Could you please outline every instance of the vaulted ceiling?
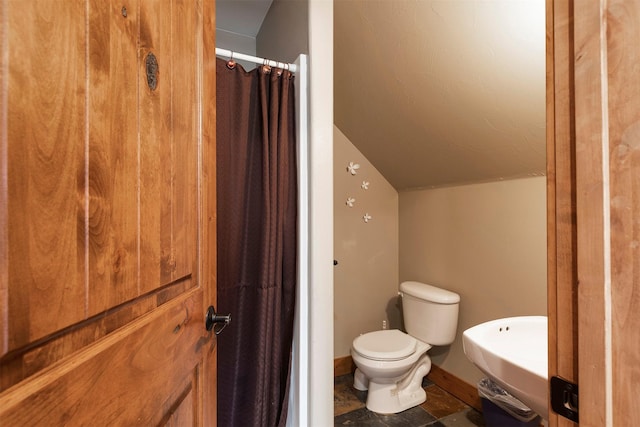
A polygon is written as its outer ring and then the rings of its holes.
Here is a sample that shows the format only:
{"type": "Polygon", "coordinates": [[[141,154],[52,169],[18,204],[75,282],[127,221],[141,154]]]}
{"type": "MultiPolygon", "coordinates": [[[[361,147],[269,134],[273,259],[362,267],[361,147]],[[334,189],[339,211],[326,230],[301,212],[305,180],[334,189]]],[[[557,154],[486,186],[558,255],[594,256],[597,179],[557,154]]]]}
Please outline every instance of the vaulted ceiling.
{"type": "MultiPolygon", "coordinates": [[[[334,0],[334,123],[397,190],[402,190],[543,175],[545,168],[545,48],[544,0],[334,0]]],[[[219,26],[235,20],[238,26],[260,15],[259,9],[272,0],[217,0],[219,26]],[[252,4],[257,12],[250,16],[245,9],[252,4]]]]}
{"type": "Polygon", "coordinates": [[[335,0],[334,8],[334,120],[336,125],[382,174],[399,190],[541,175],[545,168],[545,46],[544,0],[503,0],[473,1],[451,0],[365,0],[335,0]]]}

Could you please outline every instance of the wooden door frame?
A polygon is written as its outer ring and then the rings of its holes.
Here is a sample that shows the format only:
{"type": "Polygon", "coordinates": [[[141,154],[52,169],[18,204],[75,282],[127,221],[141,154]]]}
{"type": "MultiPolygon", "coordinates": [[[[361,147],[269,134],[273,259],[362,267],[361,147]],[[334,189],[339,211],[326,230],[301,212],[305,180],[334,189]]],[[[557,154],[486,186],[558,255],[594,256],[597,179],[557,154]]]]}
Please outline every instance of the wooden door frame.
{"type": "MultiPolygon", "coordinates": [[[[577,270],[576,247],[577,243],[575,166],[575,112],[573,70],[573,8],[570,0],[546,0],[547,68],[547,246],[548,268],[547,272],[548,324],[549,377],[559,376],[575,383],[578,379],[577,316],[577,270]]],[[[573,426],[573,422],[559,416],[549,409],[549,426],[573,426]]]]}
{"type": "MultiPolygon", "coordinates": [[[[198,189],[202,193],[199,198],[202,202],[199,213],[199,225],[202,229],[202,240],[199,244],[203,260],[199,274],[204,291],[203,303],[207,306],[212,303],[217,309],[217,277],[216,186],[216,59],[215,51],[216,17],[216,1],[206,0],[203,5],[202,30],[205,50],[199,53],[202,63],[200,79],[202,83],[201,98],[199,104],[203,107],[200,115],[202,122],[201,142],[199,141],[201,157],[199,167],[202,171],[202,180],[204,188],[198,189]]],[[[201,387],[202,393],[198,398],[200,402],[209,401],[204,407],[203,426],[217,426],[217,341],[213,349],[212,363],[205,364],[203,375],[205,384],[201,387]]],[[[205,314],[208,307],[203,307],[205,314]]]]}
{"type": "MultiPolygon", "coordinates": [[[[548,239],[549,376],[557,375],[579,384],[579,414],[581,425],[610,426],[616,423],[626,424],[638,416],[633,401],[638,386],[634,384],[637,368],[631,365],[639,346],[633,334],[639,324],[636,320],[638,271],[627,265],[636,264],[633,249],[639,229],[635,220],[638,163],[624,153],[628,143],[622,136],[638,125],[638,111],[637,90],[625,85],[639,58],[629,43],[640,34],[640,21],[631,4],[622,2],[576,2],[572,0],[547,0],[547,120],[548,172],[548,239]]],[[[549,412],[550,426],[572,426],[576,424],[549,412]]]]}

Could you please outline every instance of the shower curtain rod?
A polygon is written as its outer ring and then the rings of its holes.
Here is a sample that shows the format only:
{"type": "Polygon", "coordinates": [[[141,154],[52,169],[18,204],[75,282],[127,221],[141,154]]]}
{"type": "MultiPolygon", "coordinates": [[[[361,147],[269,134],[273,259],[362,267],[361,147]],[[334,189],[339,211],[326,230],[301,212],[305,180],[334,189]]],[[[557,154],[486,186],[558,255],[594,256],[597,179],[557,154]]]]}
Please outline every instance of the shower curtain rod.
{"type": "Polygon", "coordinates": [[[216,56],[222,56],[228,58],[243,60],[255,63],[260,64],[268,65],[273,67],[287,69],[295,74],[297,72],[297,68],[296,64],[292,64],[284,63],[273,60],[261,58],[245,54],[240,53],[225,49],[220,48],[216,48],[216,56]]]}

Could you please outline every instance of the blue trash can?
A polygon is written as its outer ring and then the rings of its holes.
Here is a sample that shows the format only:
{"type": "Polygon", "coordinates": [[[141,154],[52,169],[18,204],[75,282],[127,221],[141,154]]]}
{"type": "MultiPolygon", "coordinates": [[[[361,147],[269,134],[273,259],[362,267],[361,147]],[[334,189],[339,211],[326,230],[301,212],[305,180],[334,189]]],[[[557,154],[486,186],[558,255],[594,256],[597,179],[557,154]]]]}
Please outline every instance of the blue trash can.
{"type": "Polygon", "coordinates": [[[483,378],[478,384],[478,391],[481,398],[484,419],[487,427],[536,427],[540,426],[540,418],[537,414],[516,398],[503,389],[489,378],[483,378]]]}

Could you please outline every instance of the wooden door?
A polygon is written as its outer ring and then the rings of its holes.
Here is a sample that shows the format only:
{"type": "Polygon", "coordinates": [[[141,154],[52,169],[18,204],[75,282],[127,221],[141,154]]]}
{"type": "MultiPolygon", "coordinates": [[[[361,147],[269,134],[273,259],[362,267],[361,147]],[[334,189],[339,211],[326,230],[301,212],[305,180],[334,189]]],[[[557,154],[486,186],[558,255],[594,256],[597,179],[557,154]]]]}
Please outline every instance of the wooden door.
{"type": "Polygon", "coordinates": [[[575,47],[576,163],[578,281],[578,350],[581,426],[628,426],[637,424],[640,417],[640,367],[638,363],[640,350],[640,222],[640,82],[639,78],[640,52],[637,46],[640,39],[640,9],[636,0],[610,0],[589,3],[575,8],[575,47]]]}
{"type": "Polygon", "coordinates": [[[3,425],[215,425],[215,335],[204,328],[206,308],[215,301],[215,106],[214,0],[5,0],[0,3],[2,30],[0,188],[0,419],[3,425]]]}
{"type": "MultiPolygon", "coordinates": [[[[636,1],[620,0],[581,2],[566,0],[549,0],[548,5],[551,11],[551,45],[554,50],[552,71],[555,75],[553,97],[556,109],[553,114],[555,131],[550,138],[554,153],[566,160],[551,165],[549,179],[555,186],[556,202],[561,194],[572,200],[571,205],[556,210],[555,219],[550,219],[550,227],[567,258],[558,257],[549,263],[565,274],[563,281],[558,274],[550,297],[550,375],[559,374],[564,366],[579,386],[579,404],[580,426],[628,426],[637,424],[640,408],[637,403],[640,392],[640,370],[638,366],[640,318],[637,314],[640,309],[640,211],[640,86],[638,82],[638,66],[640,59],[637,43],[640,38],[640,10],[636,1]],[[561,294],[567,296],[562,304],[556,296],[561,294]],[[563,229],[562,222],[572,224],[563,229]]],[[[552,414],[550,426],[575,425],[552,414]]]]}

